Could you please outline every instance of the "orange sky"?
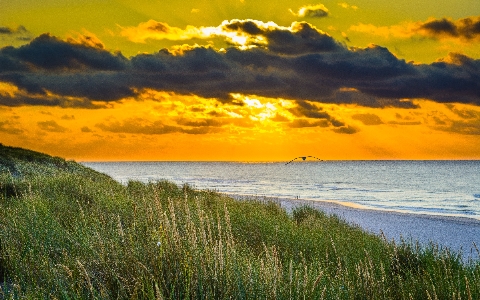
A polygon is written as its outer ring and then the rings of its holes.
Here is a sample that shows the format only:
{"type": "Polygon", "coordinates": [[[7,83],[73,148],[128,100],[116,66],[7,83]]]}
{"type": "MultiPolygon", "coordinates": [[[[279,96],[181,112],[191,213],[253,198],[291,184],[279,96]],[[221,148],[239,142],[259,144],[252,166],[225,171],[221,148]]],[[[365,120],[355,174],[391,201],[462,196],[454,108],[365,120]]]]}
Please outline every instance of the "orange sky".
{"type": "Polygon", "coordinates": [[[247,0],[219,3],[195,2],[154,4],[149,1],[107,1],[103,4],[78,1],[60,5],[55,1],[47,1],[41,6],[32,1],[24,0],[7,4],[0,17],[0,142],[6,145],[24,147],[75,160],[164,160],[287,161],[296,156],[312,155],[324,159],[480,159],[480,9],[478,1],[461,0],[452,8],[446,1],[442,11],[434,1],[416,2],[404,1],[405,7],[383,5],[381,1],[333,2],[288,2],[251,3],[247,0]]]}

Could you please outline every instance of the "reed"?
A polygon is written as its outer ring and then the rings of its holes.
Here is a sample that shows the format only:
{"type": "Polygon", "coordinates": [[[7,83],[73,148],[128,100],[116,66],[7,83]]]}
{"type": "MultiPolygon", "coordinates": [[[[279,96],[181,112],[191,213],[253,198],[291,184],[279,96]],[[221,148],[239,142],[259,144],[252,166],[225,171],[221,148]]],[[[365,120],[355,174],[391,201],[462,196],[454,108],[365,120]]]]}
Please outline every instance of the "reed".
{"type": "Polygon", "coordinates": [[[460,255],[434,245],[423,247],[405,242],[393,243],[309,207],[298,208],[289,215],[275,203],[265,203],[254,200],[237,201],[215,192],[195,190],[186,185],[180,187],[165,181],[146,183],[135,181],[122,185],[105,176],[65,171],[47,174],[35,173],[20,178],[4,172],[0,179],[0,299],[225,299],[229,298],[250,299],[480,299],[480,260],[462,261],[460,255]]]}

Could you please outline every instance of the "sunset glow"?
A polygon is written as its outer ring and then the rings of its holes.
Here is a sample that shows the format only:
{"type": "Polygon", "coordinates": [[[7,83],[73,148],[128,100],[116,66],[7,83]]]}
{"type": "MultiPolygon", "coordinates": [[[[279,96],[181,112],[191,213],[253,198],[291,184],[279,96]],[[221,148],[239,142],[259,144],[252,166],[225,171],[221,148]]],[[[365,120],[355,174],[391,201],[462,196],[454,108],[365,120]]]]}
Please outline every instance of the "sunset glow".
{"type": "Polygon", "coordinates": [[[287,161],[299,155],[311,155],[326,159],[480,159],[480,4],[476,1],[405,1],[395,2],[358,0],[353,2],[249,1],[197,2],[108,0],[101,3],[84,1],[37,1],[24,0],[3,2],[0,12],[0,144],[23,147],[76,160],[130,160],[287,161]]]}

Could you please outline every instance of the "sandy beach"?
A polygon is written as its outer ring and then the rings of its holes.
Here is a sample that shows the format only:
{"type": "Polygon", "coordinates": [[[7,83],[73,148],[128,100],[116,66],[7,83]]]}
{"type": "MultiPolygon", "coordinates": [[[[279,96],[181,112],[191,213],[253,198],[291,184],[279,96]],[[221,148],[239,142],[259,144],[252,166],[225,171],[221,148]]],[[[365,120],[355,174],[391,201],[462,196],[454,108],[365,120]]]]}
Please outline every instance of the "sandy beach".
{"type": "MultiPolygon", "coordinates": [[[[270,200],[278,203],[289,212],[294,208],[303,205],[308,205],[323,211],[330,215],[336,215],[351,224],[357,225],[370,232],[379,235],[383,233],[388,240],[400,241],[402,239],[415,242],[416,241],[423,245],[427,245],[431,242],[438,245],[443,248],[448,248],[457,252],[461,251],[464,260],[467,261],[471,258],[476,260],[480,259],[480,255],[475,248],[474,243],[480,248],[480,220],[468,218],[406,213],[391,211],[385,211],[346,206],[330,201],[318,201],[299,199],[258,197],[259,200],[270,200]]],[[[228,194],[233,198],[241,200],[253,198],[250,196],[234,195],[228,194]]]]}

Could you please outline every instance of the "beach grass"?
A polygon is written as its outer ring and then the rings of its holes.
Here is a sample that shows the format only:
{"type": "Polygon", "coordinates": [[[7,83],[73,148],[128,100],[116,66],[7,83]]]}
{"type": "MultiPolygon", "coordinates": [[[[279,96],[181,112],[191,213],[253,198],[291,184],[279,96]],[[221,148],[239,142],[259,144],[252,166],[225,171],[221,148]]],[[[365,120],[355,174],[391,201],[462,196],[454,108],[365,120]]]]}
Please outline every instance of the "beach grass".
{"type": "Polygon", "coordinates": [[[0,178],[0,299],[480,299],[480,260],[462,261],[461,255],[433,245],[425,247],[405,242],[396,244],[307,206],[296,208],[290,215],[274,202],[254,200],[239,201],[213,191],[194,189],[187,185],[181,186],[165,181],[146,183],[131,181],[123,185],[106,176],[70,162],[74,167],[66,168],[50,165],[34,166],[31,173],[23,171],[33,167],[16,157],[10,167],[17,171],[16,176],[11,170],[2,172],[0,178]]]}

